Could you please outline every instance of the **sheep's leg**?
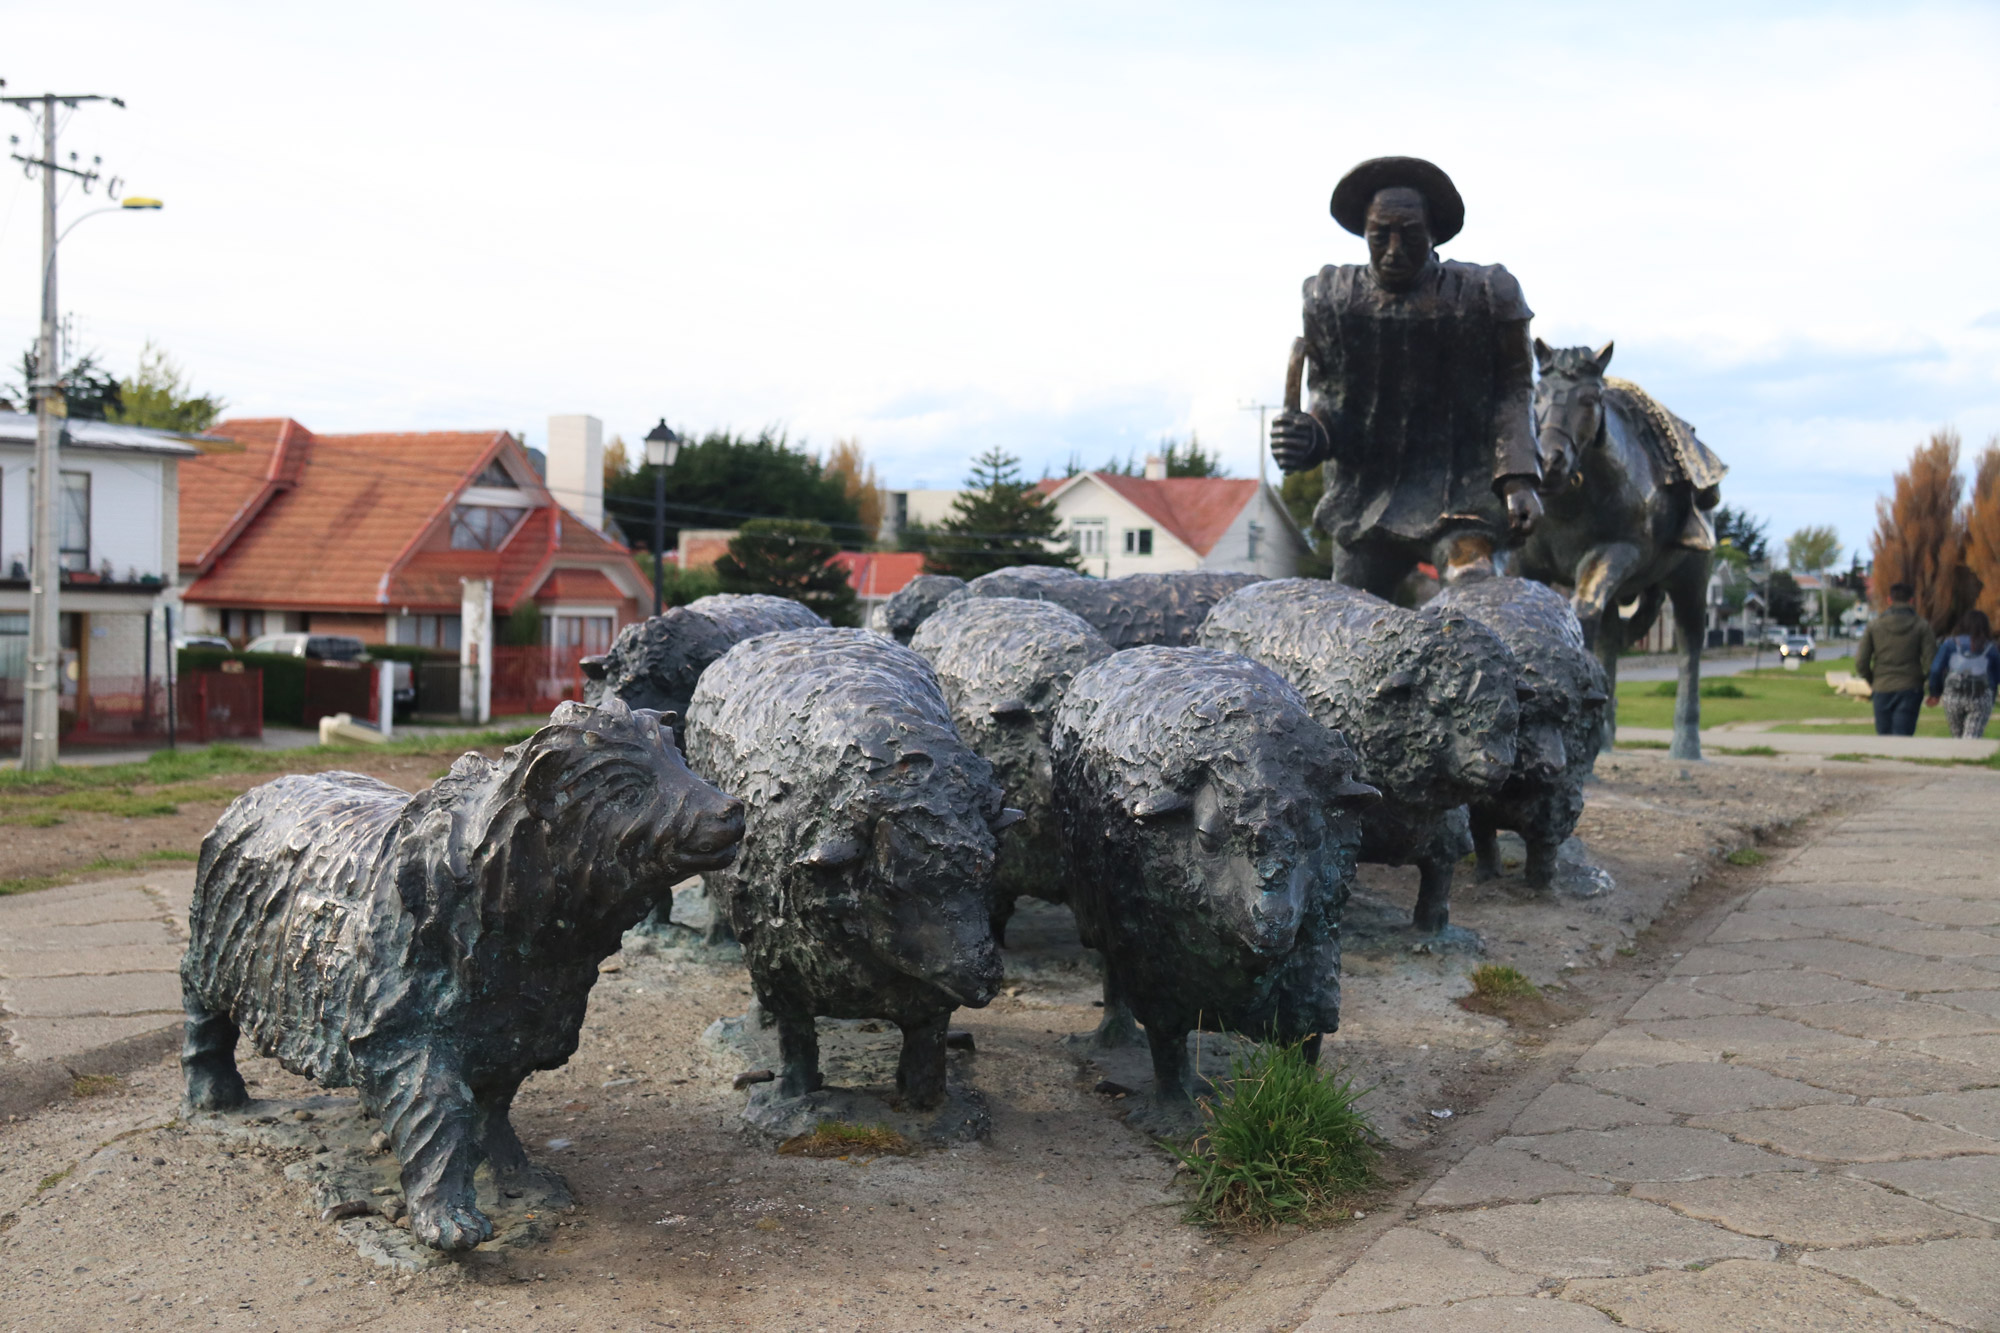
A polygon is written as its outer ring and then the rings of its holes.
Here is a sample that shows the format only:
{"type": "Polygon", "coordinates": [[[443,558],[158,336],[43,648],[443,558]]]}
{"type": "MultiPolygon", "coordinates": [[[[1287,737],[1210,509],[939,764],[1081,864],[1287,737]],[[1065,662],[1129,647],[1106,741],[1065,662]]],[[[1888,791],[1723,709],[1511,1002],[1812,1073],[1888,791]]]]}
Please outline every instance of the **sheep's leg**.
{"type": "Polygon", "coordinates": [[[1308,1035],[1301,1043],[1301,1054],[1307,1066],[1317,1068],[1319,1063],[1324,1033],[1315,1032],[1308,1035]]]}
{"type": "Polygon", "coordinates": [[[815,1022],[811,1014],[776,1013],[782,1067],[776,1087],[776,1096],[787,1098],[800,1097],[823,1087],[815,1022]]]}
{"type": "Polygon", "coordinates": [[[501,1089],[489,1089],[477,1094],[475,1100],[483,1128],[484,1156],[497,1178],[517,1176],[529,1170],[531,1163],[510,1120],[511,1104],[518,1090],[518,1083],[501,1089]]]}
{"type": "Polygon", "coordinates": [[[1557,864],[1560,843],[1552,838],[1531,836],[1526,839],[1527,857],[1524,874],[1528,884],[1537,889],[1547,889],[1552,885],[1557,864]]]}
{"type": "Polygon", "coordinates": [[[1006,948],[1006,927],[1017,906],[1017,897],[1012,892],[1000,891],[996,893],[990,913],[990,924],[995,943],[1002,948],[1006,948]]]}
{"type": "Polygon", "coordinates": [[[1442,932],[1449,923],[1449,902],[1452,884],[1453,864],[1451,860],[1433,857],[1419,862],[1420,879],[1419,892],[1413,915],[1413,926],[1416,931],[1432,934],[1442,932]]]}
{"type": "Polygon", "coordinates": [[[913,1109],[929,1110],[940,1104],[944,1097],[946,1078],[946,1037],[950,1010],[917,1021],[901,1023],[903,1042],[897,1070],[896,1082],[898,1090],[913,1109]]]}
{"type": "Polygon", "coordinates": [[[1121,991],[1114,974],[1107,963],[1103,984],[1103,1016],[1090,1042],[1093,1049],[1106,1050],[1136,1046],[1141,1042],[1141,1036],[1135,1018],[1121,991]]]}
{"type": "Polygon", "coordinates": [[[1184,1101],[1192,1100],[1196,1089],[1187,1053],[1187,1029],[1176,1026],[1170,1031],[1162,1024],[1150,1023],[1145,1027],[1154,1069],[1156,1098],[1165,1101],[1171,1100],[1184,1101]]]}
{"type": "Polygon", "coordinates": [[[233,1057],[240,1029],[227,1015],[211,1011],[184,987],[185,1028],[181,1060],[184,1077],[185,1103],[191,1111],[222,1111],[240,1108],[250,1102],[249,1094],[233,1057]]]}
{"type": "Polygon", "coordinates": [[[1476,859],[1476,879],[1483,882],[1501,877],[1503,869],[1497,836],[1500,827],[1490,814],[1475,806],[1470,809],[1470,824],[1476,859]]]}
{"type": "Polygon", "coordinates": [[[493,1236],[492,1224],[476,1205],[474,1174],[483,1155],[482,1115],[473,1093],[451,1059],[430,1048],[416,1045],[387,1068],[369,1070],[363,1100],[373,1106],[401,1166],[401,1181],[410,1210],[412,1232],[427,1245],[446,1251],[468,1250],[493,1236]]]}

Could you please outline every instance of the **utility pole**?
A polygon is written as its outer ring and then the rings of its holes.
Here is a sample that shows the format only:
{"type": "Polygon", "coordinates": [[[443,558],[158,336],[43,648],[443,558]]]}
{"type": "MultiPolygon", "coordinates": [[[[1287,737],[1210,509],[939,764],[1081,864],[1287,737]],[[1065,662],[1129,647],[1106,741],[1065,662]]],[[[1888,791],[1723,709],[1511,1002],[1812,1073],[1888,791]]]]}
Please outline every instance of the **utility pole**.
{"type": "Polygon", "coordinates": [[[21,757],[24,772],[51,769],[57,761],[59,722],[59,590],[57,500],[59,494],[61,421],[66,415],[57,340],[57,181],[63,173],[79,178],[86,192],[99,174],[93,169],[62,165],[57,158],[57,105],[73,108],[81,102],[107,100],[122,108],[122,100],[94,95],[47,95],[0,98],[23,109],[40,108],[42,137],[40,157],[11,154],[27,168],[41,170],[43,224],[41,318],[34,377],[30,389],[36,400],[37,427],[31,513],[30,599],[29,640],[21,757]]]}

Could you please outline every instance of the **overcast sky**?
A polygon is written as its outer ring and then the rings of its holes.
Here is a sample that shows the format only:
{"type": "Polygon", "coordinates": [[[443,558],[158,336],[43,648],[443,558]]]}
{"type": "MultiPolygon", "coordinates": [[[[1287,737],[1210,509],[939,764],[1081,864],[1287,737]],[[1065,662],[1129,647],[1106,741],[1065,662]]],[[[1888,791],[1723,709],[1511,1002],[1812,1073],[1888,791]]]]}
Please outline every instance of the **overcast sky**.
{"type": "MultiPolygon", "coordinates": [[[[893,487],[956,485],[972,453],[997,442],[1037,473],[1077,452],[1089,466],[1197,430],[1239,476],[1257,470],[1255,416],[1238,405],[1277,399],[1304,276],[1364,251],[1326,215],[1330,186],[1357,159],[1394,152],[1432,157],[1458,181],[1469,219],[1444,256],[1509,266],[1551,344],[1618,342],[1614,366],[1689,420],[1732,468],[1725,499],[1770,519],[1775,536],[1818,521],[1865,548],[1876,495],[1927,431],[1951,423],[1976,447],[2000,427],[2000,112],[2000,8],[1987,4],[1448,5],[1228,4],[341,4],[68,3],[6,6],[5,91],[121,94],[130,108],[85,107],[68,120],[63,144],[168,202],[164,213],[94,218],[63,247],[60,291],[82,349],[127,372],[151,337],[242,415],[288,415],[322,431],[509,427],[540,444],[549,413],[590,411],[632,440],[663,414],[680,430],[783,428],[814,447],[856,436],[893,487]]],[[[0,351],[34,334],[38,186],[13,173],[0,184],[0,351]]],[[[65,220],[95,201],[70,194],[65,220]]]]}

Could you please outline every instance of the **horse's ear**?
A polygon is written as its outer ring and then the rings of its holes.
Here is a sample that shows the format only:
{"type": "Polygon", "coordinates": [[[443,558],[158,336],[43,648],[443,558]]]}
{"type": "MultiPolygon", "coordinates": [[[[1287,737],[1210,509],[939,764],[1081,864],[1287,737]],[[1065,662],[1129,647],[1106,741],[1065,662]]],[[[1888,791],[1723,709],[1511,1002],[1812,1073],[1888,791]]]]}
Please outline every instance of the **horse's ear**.
{"type": "Polygon", "coordinates": [[[1541,371],[1546,374],[1553,360],[1554,352],[1540,337],[1536,337],[1533,342],[1533,351],[1541,371]]]}
{"type": "Polygon", "coordinates": [[[1613,341],[1608,341],[1592,355],[1592,360],[1600,375],[1608,366],[1611,360],[1615,344],[1613,341]]]}

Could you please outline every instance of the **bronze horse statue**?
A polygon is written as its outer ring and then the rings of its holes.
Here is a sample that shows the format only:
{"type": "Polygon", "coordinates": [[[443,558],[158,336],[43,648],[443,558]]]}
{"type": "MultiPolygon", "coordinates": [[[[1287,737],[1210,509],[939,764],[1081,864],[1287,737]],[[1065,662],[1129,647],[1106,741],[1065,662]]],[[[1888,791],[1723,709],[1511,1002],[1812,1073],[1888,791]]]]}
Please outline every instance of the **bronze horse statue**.
{"type": "Polygon", "coordinates": [[[1572,605],[1603,668],[1613,697],[1604,714],[1604,746],[1615,740],[1617,662],[1624,648],[1647,633],[1664,602],[1670,603],[1682,649],[1670,755],[1699,760],[1700,662],[1706,624],[1706,598],[1716,536],[1707,514],[1719,502],[1719,482],[1727,468],[1695,436],[1691,426],[1669,413],[1634,383],[1604,376],[1614,346],[1552,349],[1537,338],[1533,346],[1540,372],[1534,398],[1534,415],[1543,472],[1544,517],[1511,558],[1509,573],[1572,589],[1572,605]]]}

